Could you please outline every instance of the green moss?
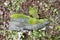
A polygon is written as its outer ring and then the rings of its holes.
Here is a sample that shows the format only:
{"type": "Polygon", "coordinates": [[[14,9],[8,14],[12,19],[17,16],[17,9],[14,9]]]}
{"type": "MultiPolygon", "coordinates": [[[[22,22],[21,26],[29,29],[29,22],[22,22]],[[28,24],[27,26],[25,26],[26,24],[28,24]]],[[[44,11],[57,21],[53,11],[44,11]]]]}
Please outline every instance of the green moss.
{"type": "Polygon", "coordinates": [[[29,20],[29,24],[36,24],[38,22],[36,18],[30,18],[29,20]]]}
{"type": "Polygon", "coordinates": [[[42,23],[44,22],[44,19],[40,19],[39,22],[42,23]]]}
{"type": "Polygon", "coordinates": [[[39,23],[43,23],[49,19],[41,19],[40,18],[39,23]]]}
{"type": "Polygon", "coordinates": [[[38,11],[38,9],[34,7],[29,7],[29,14],[33,16],[34,18],[38,18],[39,17],[37,13],[38,11]]]}
{"type": "Polygon", "coordinates": [[[11,18],[30,18],[30,16],[27,16],[23,14],[11,14],[11,18]]]}
{"type": "Polygon", "coordinates": [[[46,21],[49,20],[45,18],[44,20],[46,21]]]}
{"type": "Polygon", "coordinates": [[[38,10],[34,7],[29,7],[29,12],[31,15],[37,13],[38,10]]]}
{"type": "Polygon", "coordinates": [[[60,31],[60,25],[56,27],[59,29],[60,31]]]}
{"type": "Polygon", "coordinates": [[[32,17],[22,14],[13,14],[12,13],[11,18],[28,18],[29,19],[28,22],[30,24],[37,24],[39,21],[39,23],[43,23],[49,19],[39,19],[39,20],[35,18],[30,18],[32,17]]]}
{"type": "Polygon", "coordinates": [[[29,20],[29,24],[32,24],[43,23],[46,21],[48,21],[48,19],[42,19],[30,18],[29,20]]]}

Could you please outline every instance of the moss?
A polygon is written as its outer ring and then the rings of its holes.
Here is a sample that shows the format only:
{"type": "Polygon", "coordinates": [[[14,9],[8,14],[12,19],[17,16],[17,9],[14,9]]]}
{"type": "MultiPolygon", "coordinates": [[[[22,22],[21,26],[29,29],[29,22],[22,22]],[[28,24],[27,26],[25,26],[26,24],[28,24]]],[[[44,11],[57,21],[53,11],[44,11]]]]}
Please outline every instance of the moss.
{"type": "Polygon", "coordinates": [[[34,24],[38,23],[37,19],[35,18],[30,18],[29,20],[29,24],[34,24]]]}
{"type": "Polygon", "coordinates": [[[60,30],[60,25],[58,25],[57,28],[58,29],[60,30]]]}
{"type": "Polygon", "coordinates": [[[27,16],[23,14],[11,14],[11,18],[30,18],[30,16],[27,16]]]}
{"type": "Polygon", "coordinates": [[[41,19],[40,18],[39,23],[45,23],[43,22],[48,21],[48,19],[41,19]]]}
{"type": "Polygon", "coordinates": [[[28,18],[28,20],[29,18],[28,23],[31,24],[43,23],[49,19],[40,19],[32,18],[29,16],[22,14],[13,14],[12,13],[11,18],[28,18]]]}
{"type": "Polygon", "coordinates": [[[34,7],[31,7],[30,5],[29,10],[29,14],[33,16],[35,18],[39,18],[38,13],[38,9],[34,7]]]}

